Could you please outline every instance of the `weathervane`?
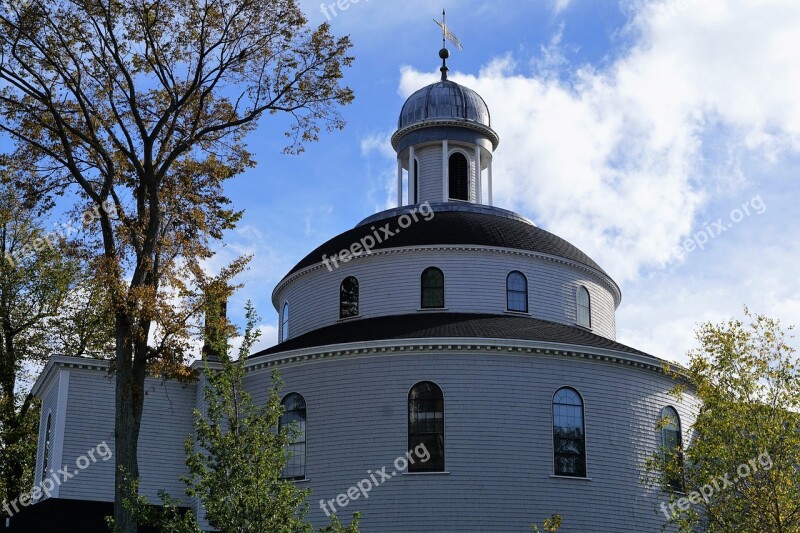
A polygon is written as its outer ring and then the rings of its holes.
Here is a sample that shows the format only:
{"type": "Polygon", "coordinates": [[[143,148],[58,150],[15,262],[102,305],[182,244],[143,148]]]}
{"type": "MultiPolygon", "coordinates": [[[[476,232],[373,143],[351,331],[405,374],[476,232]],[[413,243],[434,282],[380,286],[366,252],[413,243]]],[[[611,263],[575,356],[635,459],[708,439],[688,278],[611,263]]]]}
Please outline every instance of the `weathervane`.
{"type": "Polygon", "coordinates": [[[446,46],[446,42],[449,41],[454,45],[457,50],[463,51],[463,47],[459,39],[447,28],[446,21],[446,14],[444,9],[441,16],[443,17],[441,22],[433,18],[434,22],[441,28],[442,34],[443,46],[439,53],[439,55],[442,60],[442,66],[440,70],[442,73],[442,81],[447,80],[447,73],[449,69],[446,64],[446,59],[449,58],[449,52],[446,46]]]}

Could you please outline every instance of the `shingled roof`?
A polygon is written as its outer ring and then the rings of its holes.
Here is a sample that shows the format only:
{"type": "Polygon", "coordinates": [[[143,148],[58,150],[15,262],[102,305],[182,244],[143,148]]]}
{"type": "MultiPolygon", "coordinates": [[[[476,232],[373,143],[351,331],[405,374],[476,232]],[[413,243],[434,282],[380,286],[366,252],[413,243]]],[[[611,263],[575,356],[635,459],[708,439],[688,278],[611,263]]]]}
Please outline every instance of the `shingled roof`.
{"type": "Polygon", "coordinates": [[[439,338],[483,338],[540,341],[606,349],[658,359],[653,356],[580,328],[529,317],[502,315],[435,312],[388,316],[348,321],[318,329],[288,340],[255,354],[251,358],[299,349],[358,342],[385,340],[439,338]]]}
{"type": "Polygon", "coordinates": [[[516,249],[541,253],[568,259],[605,273],[590,257],[562,238],[522,220],[477,212],[461,211],[437,212],[427,221],[418,214],[420,220],[401,230],[397,222],[402,214],[355,227],[331,239],[315,249],[298,263],[289,274],[321,262],[323,256],[332,257],[387,224],[394,235],[376,244],[373,250],[404,247],[439,245],[472,245],[516,249]]]}

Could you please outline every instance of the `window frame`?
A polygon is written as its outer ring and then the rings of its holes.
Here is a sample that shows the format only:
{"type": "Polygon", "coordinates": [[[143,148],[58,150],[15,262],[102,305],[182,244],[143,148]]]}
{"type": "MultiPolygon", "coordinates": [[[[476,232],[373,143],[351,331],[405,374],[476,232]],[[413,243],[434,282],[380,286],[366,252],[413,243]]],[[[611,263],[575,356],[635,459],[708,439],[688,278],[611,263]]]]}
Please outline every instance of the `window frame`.
{"type": "Polygon", "coordinates": [[[439,268],[435,266],[430,266],[425,268],[420,275],[420,309],[445,309],[446,300],[445,299],[445,277],[443,271],[439,268]],[[426,305],[425,301],[426,291],[438,290],[437,289],[441,290],[441,306],[426,305]],[[441,278],[441,287],[437,286],[426,286],[425,283],[426,272],[438,272],[441,278]]]}
{"type": "Polygon", "coordinates": [[[289,312],[289,305],[288,301],[285,301],[282,309],[281,320],[281,342],[288,340],[289,312]]]}
{"type": "Polygon", "coordinates": [[[581,327],[588,329],[592,328],[591,294],[586,286],[580,284],[576,289],[576,324],[581,327]],[[581,309],[585,309],[588,321],[584,324],[581,320],[581,309]],[[581,304],[581,295],[585,293],[586,299],[586,305],[581,304]]]}
{"type": "Polygon", "coordinates": [[[506,310],[512,312],[525,313],[529,312],[528,280],[524,273],[518,270],[515,270],[508,273],[506,277],[506,301],[507,305],[506,310]],[[511,293],[524,295],[524,309],[511,309],[511,293]],[[511,275],[517,274],[521,277],[524,284],[524,289],[522,290],[511,289],[510,284],[511,275]]]}
{"type": "MultiPolygon", "coordinates": [[[[358,279],[354,276],[346,276],[340,284],[339,293],[339,319],[342,320],[360,316],[360,284],[358,279]],[[345,314],[345,307],[348,302],[345,301],[344,293],[345,285],[349,280],[353,280],[355,282],[354,289],[354,312],[351,314],[345,314]]],[[[348,303],[352,306],[352,301],[348,303]]]]}
{"type": "MultiPolygon", "coordinates": [[[[302,474],[293,476],[285,475],[285,471],[289,468],[288,464],[283,467],[280,474],[280,478],[284,480],[298,481],[307,479],[306,475],[307,469],[307,445],[308,439],[307,432],[308,410],[307,403],[303,395],[297,392],[290,392],[284,396],[280,403],[285,412],[280,416],[278,426],[279,433],[286,424],[284,417],[290,411],[286,410],[285,405],[290,398],[295,397],[299,398],[302,403],[302,416],[303,426],[300,434],[303,442],[290,438],[287,444],[290,447],[296,446],[301,443],[303,456],[302,465],[302,474]]],[[[296,456],[294,455],[288,458],[287,462],[296,456]]]]}
{"type": "MultiPolygon", "coordinates": [[[[586,427],[585,404],[583,396],[575,387],[569,386],[561,386],[553,394],[551,402],[551,416],[552,446],[553,476],[558,477],[566,477],[578,479],[588,479],[588,456],[586,442],[586,427]],[[582,431],[582,440],[581,445],[582,453],[578,455],[581,459],[582,467],[577,473],[559,472],[557,468],[557,464],[556,425],[556,396],[563,390],[568,390],[574,393],[580,402],[580,415],[582,431]]],[[[560,405],[571,405],[569,404],[557,404],[560,405]]]]}
{"type": "MultiPolygon", "coordinates": [[[[446,413],[445,400],[443,390],[436,382],[429,380],[421,380],[413,384],[410,388],[407,395],[407,444],[408,452],[413,452],[416,447],[420,444],[414,436],[436,436],[441,435],[441,466],[435,466],[431,461],[435,455],[434,450],[429,449],[427,450],[430,455],[430,459],[426,462],[415,461],[413,464],[409,461],[407,473],[442,473],[446,472],[446,434],[445,417],[446,413]],[[416,388],[426,384],[430,384],[433,391],[438,392],[437,398],[432,401],[441,403],[441,432],[424,432],[418,431],[412,433],[412,394],[416,388]]],[[[431,411],[436,414],[439,411],[431,411]]],[[[425,400],[414,400],[417,401],[427,401],[425,400]]],[[[436,451],[438,454],[438,447],[436,451]]]]}
{"type": "Polygon", "coordinates": [[[49,466],[49,455],[52,449],[52,411],[48,411],[48,412],[45,424],[45,429],[42,450],[43,448],[42,464],[42,468],[40,481],[43,481],[47,476],[47,470],[49,466]]]}
{"type": "MultiPolygon", "coordinates": [[[[679,460],[682,470],[683,468],[683,438],[682,423],[677,409],[671,405],[665,405],[660,412],[660,422],[661,426],[660,431],[662,456],[662,460],[666,463],[668,451],[666,436],[666,431],[673,431],[667,429],[667,424],[664,423],[664,419],[668,417],[672,420],[674,415],[674,422],[677,427],[677,444],[679,460]],[[672,411],[672,415],[667,413],[667,411],[672,411]]],[[[685,492],[685,478],[681,475],[680,479],[668,479],[667,483],[674,491],[682,493],[685,492]]]]}

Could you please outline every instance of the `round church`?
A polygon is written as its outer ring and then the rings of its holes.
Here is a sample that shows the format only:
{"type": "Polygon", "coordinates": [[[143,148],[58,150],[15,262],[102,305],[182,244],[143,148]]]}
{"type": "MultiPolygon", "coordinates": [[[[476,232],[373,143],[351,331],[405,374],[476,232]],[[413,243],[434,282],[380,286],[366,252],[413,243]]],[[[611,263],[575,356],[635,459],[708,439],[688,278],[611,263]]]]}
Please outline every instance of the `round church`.
{"type": "MultiPolygon", "coordinates": [[[[621,289],[603,268],[572,244],[493,202],[493,157],[501,139],[492,124],[490,109],[479,94],[447,78],[447,51],[442,49],[442,79],[413,93],[402,107],[391,143],[397,155],[397,207],[372,215],[308,253],[276,286],[271,297],[279,318],[279,344],[249,357],[244,384],[256,402],[265,402],[276,368],[284,381],[282,424],[298,424],[283,477],[312,490],[308,518],[322,528],[334,513],[346,523],[354,511],[362,513],[361,530],[366,533],[524,532],[553,514],[562,516],[561,533],[658,532],[669,517],[666,494],[642,482],[645,460],[664,449],[684,446],[698,404],[689,392],[678,402],[670,393],[676,384],[662,360],[616,341],[615,313],[621,301],[621,289]]],[[[53,482],[53,470],[78,461],[99,442],[113,455],[114,395],[108,360],[52,356],[31,391],[42,401],[35,483],[47,487],[26,512],[14,516],[9,525],[15,531],[104,531],[114,494],[114,461],[99,460],[67,483],[53,482]]],[[[193,432],[193,408],[203,406],[205,392],[201,383],[181,383],[148,377],[139,442],[140,492],[154,502],[162,489],[203,517],[199,502],[184,496],[185,438],[193,432]]]]}
{"type": "Polygon", "coordinates": [[[569,242],[542,229],[522,215],[492,205],[492,157],[500,139],[492,127],[490,110],[480,94],[448,79],[444,60],[441,80],[412,93],[403,106],[391,143],[397,154],[397,207],[373,215],[313,250],[286,275],[272,293],[280,324],[280,344],[252,357],[248,381],[251,392],[268,390],[271,368],[278,367],[286,387],[284,422],[296,421],[302,428],[284,475],[313,489],[310,517],[321,526],[333,512],[342,518],[360,510],[364,532],[519,532],[555,513],[563,516],[563,532],[657,532],[667,519],[659,507],[666,496],[642,483],[644,461],[664,446],[682,446],[682,426],[691,425],[693,408],[691,395],[678,404],[669,393],[676,383],[664,373],[664,361],[615,341],[615,312],[621,301],[620,287],[597,263],[569,242]]]}

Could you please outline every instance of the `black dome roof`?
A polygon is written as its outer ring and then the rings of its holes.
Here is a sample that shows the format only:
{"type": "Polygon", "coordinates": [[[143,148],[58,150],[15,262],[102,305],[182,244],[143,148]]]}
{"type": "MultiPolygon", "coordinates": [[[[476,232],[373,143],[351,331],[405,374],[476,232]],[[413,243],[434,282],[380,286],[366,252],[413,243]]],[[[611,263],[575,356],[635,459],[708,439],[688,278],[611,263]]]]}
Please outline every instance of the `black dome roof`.
{"type": "Polygon", "coordinates": [[[288,275],[322,261],[323,256],[332,257],[375,231],[382,236],[381,227],[387,227],[395,234],[376,244],[372,250],[419,246],[444,245],[469,245],[497,247],[532,251],[568,259],[605,273],[590,257],[565,240],[522,219],[470,211],[437,211],[433,205],[434,216],[427,221],[418,213],[418,221],[401,230],[397,222],[401,216],[394,213],[411,210],[394,210],[388,218],[371,217],[368,221],[329,240],[312,251],[291,270],[288,275]]]}

